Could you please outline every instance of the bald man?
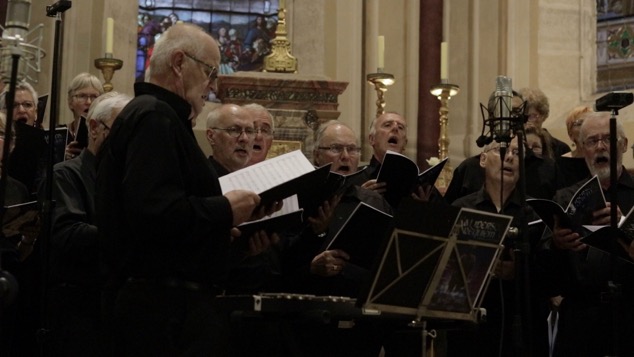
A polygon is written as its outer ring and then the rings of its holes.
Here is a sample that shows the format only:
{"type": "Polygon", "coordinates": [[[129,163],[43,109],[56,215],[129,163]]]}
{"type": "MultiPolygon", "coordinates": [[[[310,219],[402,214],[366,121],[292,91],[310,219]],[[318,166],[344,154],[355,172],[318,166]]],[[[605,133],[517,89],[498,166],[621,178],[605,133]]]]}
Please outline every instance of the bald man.
{"type": "Polygon", "coordinates": [[[215,92],[220,56],[217,41],[198,26],[184,23],[172,25],[157,41],[150,62],[150,82],[135,84],[135,97],[122,111],[98,155],[97,197],[98,225],[101,235],[101,252],[115,297],[113,310],[116,354],[122,356],[159,355],[191,355],[220,356],[227,355],[226,325],[216,310],[214,300],[225,280],[229,265],[232,228],[246,221],[261,218],[273,210],[255,210],[261,198],[252,191],[236,190],[223,194],[215,171],[196,142],[191,122],[201,111],[211,90],[215,92]]]}

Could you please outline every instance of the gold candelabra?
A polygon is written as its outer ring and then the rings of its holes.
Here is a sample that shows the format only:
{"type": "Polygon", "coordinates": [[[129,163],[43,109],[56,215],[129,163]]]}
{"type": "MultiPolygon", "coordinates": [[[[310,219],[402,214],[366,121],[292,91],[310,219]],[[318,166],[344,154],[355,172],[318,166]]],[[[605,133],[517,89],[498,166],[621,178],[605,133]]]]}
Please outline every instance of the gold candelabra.
{"type": "MultiPolygon", "coordinates": [[[[432,86],[430,93],[438,98],[441,104],[439,109],[440,133],[438,141],[439,151],[439,159],[441,160],[448,157],[448,149],[450,141],[447,133],[448,115],[449,114],[448,101],[459,92],[459,86],[454,84],[448,84],[444,79],[442,83],[432,86]]],[[[442,191],[442,190],[447,188],[453,176],[453,170],[448,161],[436,182],[436,187],[442,191]]]]}
{"type": "Polygon", "coordinates": [[[124,61],[118,59],[112,58],[112,54],[106,54],[106,58],[101,58],[95,59],[94,63],[95,67],[101,70],[105,82],[103,86],[105,92],[109,92],[113,90],[113,86],[111,82],[113,76],[115,71],[121,69],[124,61]]]}
{"type": "Polygon", "coordinates": [[[376,73],[371,73],[367,75],[367,81],[371,84],[373,84],[377,94],[377,99],[376,104],[377,108],[376,117],[377,117],[384,113],[386,104],[384,97],[385,93],[390,85],[394,84],[395,80],[393,75],[388,73],[384,73],[382,68],[378,68],[376,73]]]}
{"type": "Polygon", "coordinates": [[[275,34],[277,35],[271,42],[271,53],[264,58],[263,72],[297,73],[298,63],[297,58],[291,55],[291,44],[287,37],[286,23],[285,16],[286,10],[284,0],[280,0],[278,12],[278,22],[275,34]]]}

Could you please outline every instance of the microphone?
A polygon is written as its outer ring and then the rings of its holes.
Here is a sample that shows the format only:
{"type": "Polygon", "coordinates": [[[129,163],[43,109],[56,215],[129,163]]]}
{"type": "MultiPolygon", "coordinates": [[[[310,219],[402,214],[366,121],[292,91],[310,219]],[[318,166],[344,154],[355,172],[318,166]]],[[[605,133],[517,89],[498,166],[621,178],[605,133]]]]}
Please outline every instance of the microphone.
{"type": "MultiPolygon", "coordinates": [[[[483,121],[483,129],[480,137],[475,141],[480,148],[490,143],[494,140],[502,145],[502,147],[506,148],[514,136],[514,130],[522,116],[514,113],[512,106],[513,92],[511,78],[504,76],[498,76],[496,79],[496,86],[495,90],[491,95],[487,106],[480,104],[483,121]],[[488,131],[485,131],[488,127],[488,131]]],[[[518,109],[523,112],[524,104],[518,109]]]]}
{"type": "Polygon", "coordinates": [[[45,53],[41,48],[43,24],[37,25],[33,30],[29,31],[31,12],[31,0],[8,0],[7,13],[5,27],[0,26],[3,29],[0,52],[0,79],[5,83],[9,83],[11,79],[11,72],[13,55],[19,55],[18,72],[18,76],[17,81],[27,80],[31,82],[37,83],[37,75],[41,70],[40,59],[44,57],[45,53]]]}
{"type": "Polygon", "coordinates": [[[512,82],[511,78],[504,76],[498,76],[496,80],[495,101],[495,105],[493,109],[493,118],[495,121],[493,124],[493,133],[495,141],[501,144],[509,144],[512,138],[511,125],[510,121],[511,117],[512,99],[513,95],[512,90],[512,82]]]}

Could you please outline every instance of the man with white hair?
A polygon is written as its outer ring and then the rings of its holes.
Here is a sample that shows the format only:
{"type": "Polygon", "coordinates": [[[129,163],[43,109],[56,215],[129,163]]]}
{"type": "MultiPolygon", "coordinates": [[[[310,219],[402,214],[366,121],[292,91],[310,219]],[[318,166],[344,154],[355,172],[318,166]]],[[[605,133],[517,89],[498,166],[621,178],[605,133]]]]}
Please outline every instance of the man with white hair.
{"type": "Polygon", "coordinates": [[[49,288],[47,296],[49,302],[47,311],[51,325],[51,348],[58,355],[78,356],[84,354],[98,355],[103,352],[103,346],[98,342],[102,334],[100,326],[100,295],[98,253],[98,234],[94,199],[96,172],[96,156],[120,111],[132,99],[128,95],[111,92],[99,97],[94,101],[87,115],[88,137],[88,145],[77,157],[56,164],[53,169],[52,199],[56,202],[53,211],[50,245],[49,288]]]}
{"type": "Polygon", "coordinates": [[[258,219],[273,212],[272,208],[259,207],[260,197],[252,191],[234,190],[223,194],[216,173],[195,139],[191,122],[201,111],[210,91],[215,91],[220,55],[217,41],[197,25],[176,23],[163,33],[155,45],[150,62],[150,82],[135,84],[135,97],[122,111],[99,155],[96,202],[102,256],[111,287],[117,295],[113,309],[116,354],[128,356],[151,355],[226,355],[227,330],[214,302],[228,271],[232,228],[248,220],[258,219]]]}
{"type": "MultiPolygon", "coordinates": [[[[558,332],[553,356],[577,356],[630,355],[634,349],[634,286],[634,270],[630,264],[623,264],[617,261],[613,267],[610,256],[581,242],[581,236],[570,229],[561,227],[556,220],[552,238],[549,242],[552,255],[550,270],[553,276],[557,278],[554,283],[563,299],[559,307],[559,321],[558,332]],[[621,292],[617,294],[610,294],[609,281],[620,285],[621,292]]],[[[628,140],[622,125],[617,120],[617,152],[610,152],[610,112],[598,112],[584,114],[579,136],[579,140],[584,146],[584,155],[590,174],[598,176],[606,201],[611,199],[613,191],[617,189],[619,214],[629,212],[634,205],[634,181],[622,164],[622,158],[628,147],[628,140]],[[615,186],[610,183],[610,158],[616,154],[617,172],[617,181],[615,186]]],[[[565,207],[575,193],[587,179],[572,186],[558,191],[554,200],[565,207]]],[[[593,212],[593,225],[610,225],[611,202],[607,202],[607,207],[593,212]]],[[[634,242],[628,245],[619,241],[623,248],[628,250],[634,259],[634,242]]]]}
{"type": "Polygon", "coordinates": [[[249,116],[246,110],[239,106],[234,104],[224,104],[210,112],[207,118],[207,125],[206,136],[209,143],[213,150],[213,156],[208,157],[220,177],[230,173],[246,167],[249,160],[252,154],[254,138],[256,133],[253,125],[253,121],[249,116]]]}

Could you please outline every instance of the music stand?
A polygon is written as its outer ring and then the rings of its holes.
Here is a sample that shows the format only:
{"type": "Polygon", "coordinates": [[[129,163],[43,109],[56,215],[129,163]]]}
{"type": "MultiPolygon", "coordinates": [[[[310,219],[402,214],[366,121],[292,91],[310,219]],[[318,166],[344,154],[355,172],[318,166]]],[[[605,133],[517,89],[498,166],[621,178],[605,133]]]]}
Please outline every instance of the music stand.
{"type": "Polygon", "coordinates": [[[485,294],[495,263],[503,248],[501,244],[511,224],[512,217],[469,209],[444,206],[437,204],[415,201],[409,198],[402,201],[395,217],[395,227],[387,240],[380,258],[375,267],[369,286],[359,297],[357,304],[367,309],[412,316],[423,328],[423,357],[426,353],[426,319],[457,320],[479,322],[481,312],[480,305],[485,294]]]}

